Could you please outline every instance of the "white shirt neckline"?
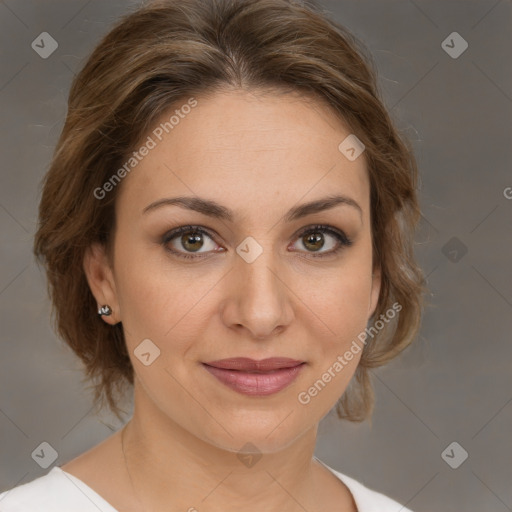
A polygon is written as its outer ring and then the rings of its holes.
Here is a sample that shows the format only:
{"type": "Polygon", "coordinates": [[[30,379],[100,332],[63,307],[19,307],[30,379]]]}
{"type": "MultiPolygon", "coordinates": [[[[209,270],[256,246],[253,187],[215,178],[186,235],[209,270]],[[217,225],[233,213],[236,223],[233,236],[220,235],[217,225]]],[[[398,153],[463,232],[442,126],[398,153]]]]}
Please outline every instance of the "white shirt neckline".
{"type": "MultiPolygon", "coordinates": [[[[44,511],[68,510],[72,506],[76,512],[94,511],[109,512],[121,512],[116,509],[99,494],[77,477],[65,471],[59,466],[55,466],[44,476],[0,494],[0,499],[7,512],[16,512],[32,510],[35,503],[44,511]],[[14,505],[13,509],[8,507],[14,505]]],[[[312,457],[336,476],[348,489],[354,500],[358,512],[411,512],[411,511],[385,495],[368,488],[358,481],[335,470],[314,456],[312,457]]]]}
{"type": "Polygon", "coordinates": [[[59,466],[55,466],[48,474],[49,475],[53,473],[62,475],[63,478],[66,478],[76,487],[90,500],[97,506],[100,508],[101,512],[120,512],[116,509],[99,494],[77,477],[65,471],[59,466]]]}
{"type": "MultiPolygon", "coordinates": [[[[101,507],[101,512],[119,512],[99,494],[81,480],[73,475],[65,471],[60,466],[55,466],[49,473],[60,473],[64,477],[65,477],[90,499],[97,505],[101,507]]],[[[359,511],[359,505],[351,487],[352,482],[346,482],[345,479],[347,477],[329,467],[315,456],[313,457],[315,459],[330,471],[336,475],[346,486],[353,498],[359,511]]]]}

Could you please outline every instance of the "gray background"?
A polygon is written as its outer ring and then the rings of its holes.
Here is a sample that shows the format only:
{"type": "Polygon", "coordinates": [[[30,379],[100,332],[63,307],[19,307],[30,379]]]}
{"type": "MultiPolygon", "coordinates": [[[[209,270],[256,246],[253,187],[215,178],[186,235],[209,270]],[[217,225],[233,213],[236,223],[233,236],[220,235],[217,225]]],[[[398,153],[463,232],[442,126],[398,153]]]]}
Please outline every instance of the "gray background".
{"type": "MultiPolygon", "coordinates": [[[[422,225],[418,237],[417,254],[428,278],[431,294],[419,338],[401,357],[373,373],[378,400],[372,424],[340,422],[333,412],[321,423],[316,455],[326,463],[395,498],[416,511],[512,511],[511,375],[512,283],[512,200],[511,149],[512,73],[511,0],[465,1],[325,1],[321,3],[367,45],[378,65],[382,94],[400,129],[413,141],[421,172],[422,225]],[[440,45],[455,30],[470,44],[467,50],[455,60],[440,45]],[[440,455],[455,440],[470,456],[455,470],[440,455]]],[[[30,455],[43,440],[51,444],[60,455],[54,464],[61,465],[106,438],[120,426],[108,413],[98,418],[91,413],[91,395],[83,389],[79,362],[50,329],[45,280],[30,254],[41,181],[64,121],[69,83],[89,53],[116,18],[136,4],[128,1],[11,0],[0,3],[0,101],[2,112],[0,214],[0,320],[1,324],[0,427],[1,435],[0,492],[45,474],[30,455]],[[48,59],[42,59],[30,46],[42,31],[50,32],[60,46],[48,59]]],[[[457,462],[461,452],[458,448],[448,454],[457,462]]]]}

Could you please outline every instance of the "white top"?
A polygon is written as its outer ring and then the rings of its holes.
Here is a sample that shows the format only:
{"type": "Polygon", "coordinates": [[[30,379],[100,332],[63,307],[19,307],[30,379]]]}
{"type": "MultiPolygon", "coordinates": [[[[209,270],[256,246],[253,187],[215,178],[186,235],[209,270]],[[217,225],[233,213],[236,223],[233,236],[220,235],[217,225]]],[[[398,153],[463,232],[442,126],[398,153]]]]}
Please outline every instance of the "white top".
{"type": "MultiPolygon", "coordinates": [[[[119,512],[99,495],[78,478],[64,471],[59,466],[54,466],[46,475],[39,477],[32,481],[18,486],[0,494],[0,512],[119,512]]],[[[315,457],[322,464],[345,484],[353,496],[359,512],[412,512],[397,502],[380,493],[370,490],[359,482],[331,468],[315,457]]]]}

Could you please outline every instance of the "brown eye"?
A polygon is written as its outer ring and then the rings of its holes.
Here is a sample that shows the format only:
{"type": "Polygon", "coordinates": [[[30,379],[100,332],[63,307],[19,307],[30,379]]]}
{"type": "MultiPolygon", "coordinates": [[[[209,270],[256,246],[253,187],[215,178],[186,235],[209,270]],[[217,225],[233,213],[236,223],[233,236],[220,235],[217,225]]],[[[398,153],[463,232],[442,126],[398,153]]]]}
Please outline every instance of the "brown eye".
{"type": "Polygon", "coordinates": [[[202,235],[198,233],[192,234],[186,234],[182,235],[180,240],[183,247],[188,251],[196,252],[202,247],[203,243],[202,239],[202,235]]]}
{"type": "Polygon", "coordinates": [[[312,234],[308,234],[303,237],[303,243],[305,247],[313,251],[317,251],[321,249],[324,245],[324,241],[323,236],[319,233],[312,234]]]}
{"type": "Polygon", "coordinates": [[[204,229],[196,226],[183,226],[165,234],[161,242],[167,250],[179,257],[188,258],[201,258],[207,256],[211,252],[218,252],[217,248],[217,244],[213,241],[213,237],[204,229]],[[202,251],[203,247],[207,249],[202,251]]]}
{"type": "Polygon", "coordinates": [[[335,254],[343,248],[352,245],[353,242],[341,231],[329,226],[318,225],[303,230],[299,235],[299,240],[308,253],[313,257],[317,257],[318,258],[335,254]],[[321,251],[324,247],[328,247],[325,251],[321,251]],[[332,241],[328,241],[330,237],[332,241]]]}
{"type": "MultiPolygon", "coordinates": [[[[207,257],[215,252],[225,252],[215,243],[213,235],[200,226],[189,226],[191,225],[177,228],[165,234],[162,239],[162,245],[170,252],[179,257],[189,259],[197,259],[207,257]]],[[[303,247],[299,252],[304,252],[315,258],[331,256],[338,252],[343,248],[352,245],[353,242],[341,231],[333,227],[321,225],[305,228],[297,237],[303,247]]]]}

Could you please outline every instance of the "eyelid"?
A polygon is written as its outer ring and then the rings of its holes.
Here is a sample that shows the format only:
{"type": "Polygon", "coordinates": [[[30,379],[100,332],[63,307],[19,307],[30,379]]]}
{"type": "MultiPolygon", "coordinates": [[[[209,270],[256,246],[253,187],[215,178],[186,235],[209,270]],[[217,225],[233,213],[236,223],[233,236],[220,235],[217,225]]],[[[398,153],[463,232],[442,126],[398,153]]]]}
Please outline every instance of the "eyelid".
{"type": "MultiPolygon", "coordinates": [[[[216,239],[216,235],[212,233],[209,229],[198,225],[184,225],[172,229],[165,233],[162,238],[162,244],[166,249],[168,251],[182,259],[201,259],[210,256],[212,252],[198,253],[188,253],[174,250],[167,247],[169,242],[183,233],[190,232],[205,234],[209,237],[218,245],[219,245],[216,239]]],[[[225,252],[224,248],[223,251],[217,251],[220,252],[225,252]]]]}
{"type": "Polygon", "coordinates": [[[294,237],[301,237],[310,232],[314,232],[318,231],[327,233],[340,239],[345,245],[349,246],[353,244],[353,240],[347,236],[345,232],[341,230],[330,225],[320,224],[315,224],[301,229],[294,237]]]}
{"type": "MultiPolygon", "coordinates": [[[[337,239],[338,243],[338,247],[329,251],[317,253],[308,251],[291,251],[307,255],[317,259],[325,257],[334,256],[344,248],[349,247],[353,244],[353,240],[346,235],[345,232],[331,225],[319,224],[312,224],[304,227],[294,234],[293,240],[299,239],[309,233],[322,232],[330,235],[337,239]]],[[[187,259],[201,259],[210,256],[213,251],[209,251],[202,253],[190,253],[173,250],[166,247],[168,243],[183,233],[190,232],[205,234],[213,240],[217,245],[221,245],[217,241],[217,236],[211,229],[198,225],[184,225],[172,229],[165,233],[162,238],[162,243],[168,251],[180,258],[187,259]]],[[[225,252],[225,248],[221,251],[214,252],[225,252]]]]}
{"type": "Polygon", "coordinates": [[[200,233],[208,235],[210,238],[215,239],[216,235],[213,234],[209,229],[199,225],[184,225],[177,227],[170,230],[165,233],[162,238],[163,241],[167,242],[171,240],[180,234],[191,231],[200,233]]]}

